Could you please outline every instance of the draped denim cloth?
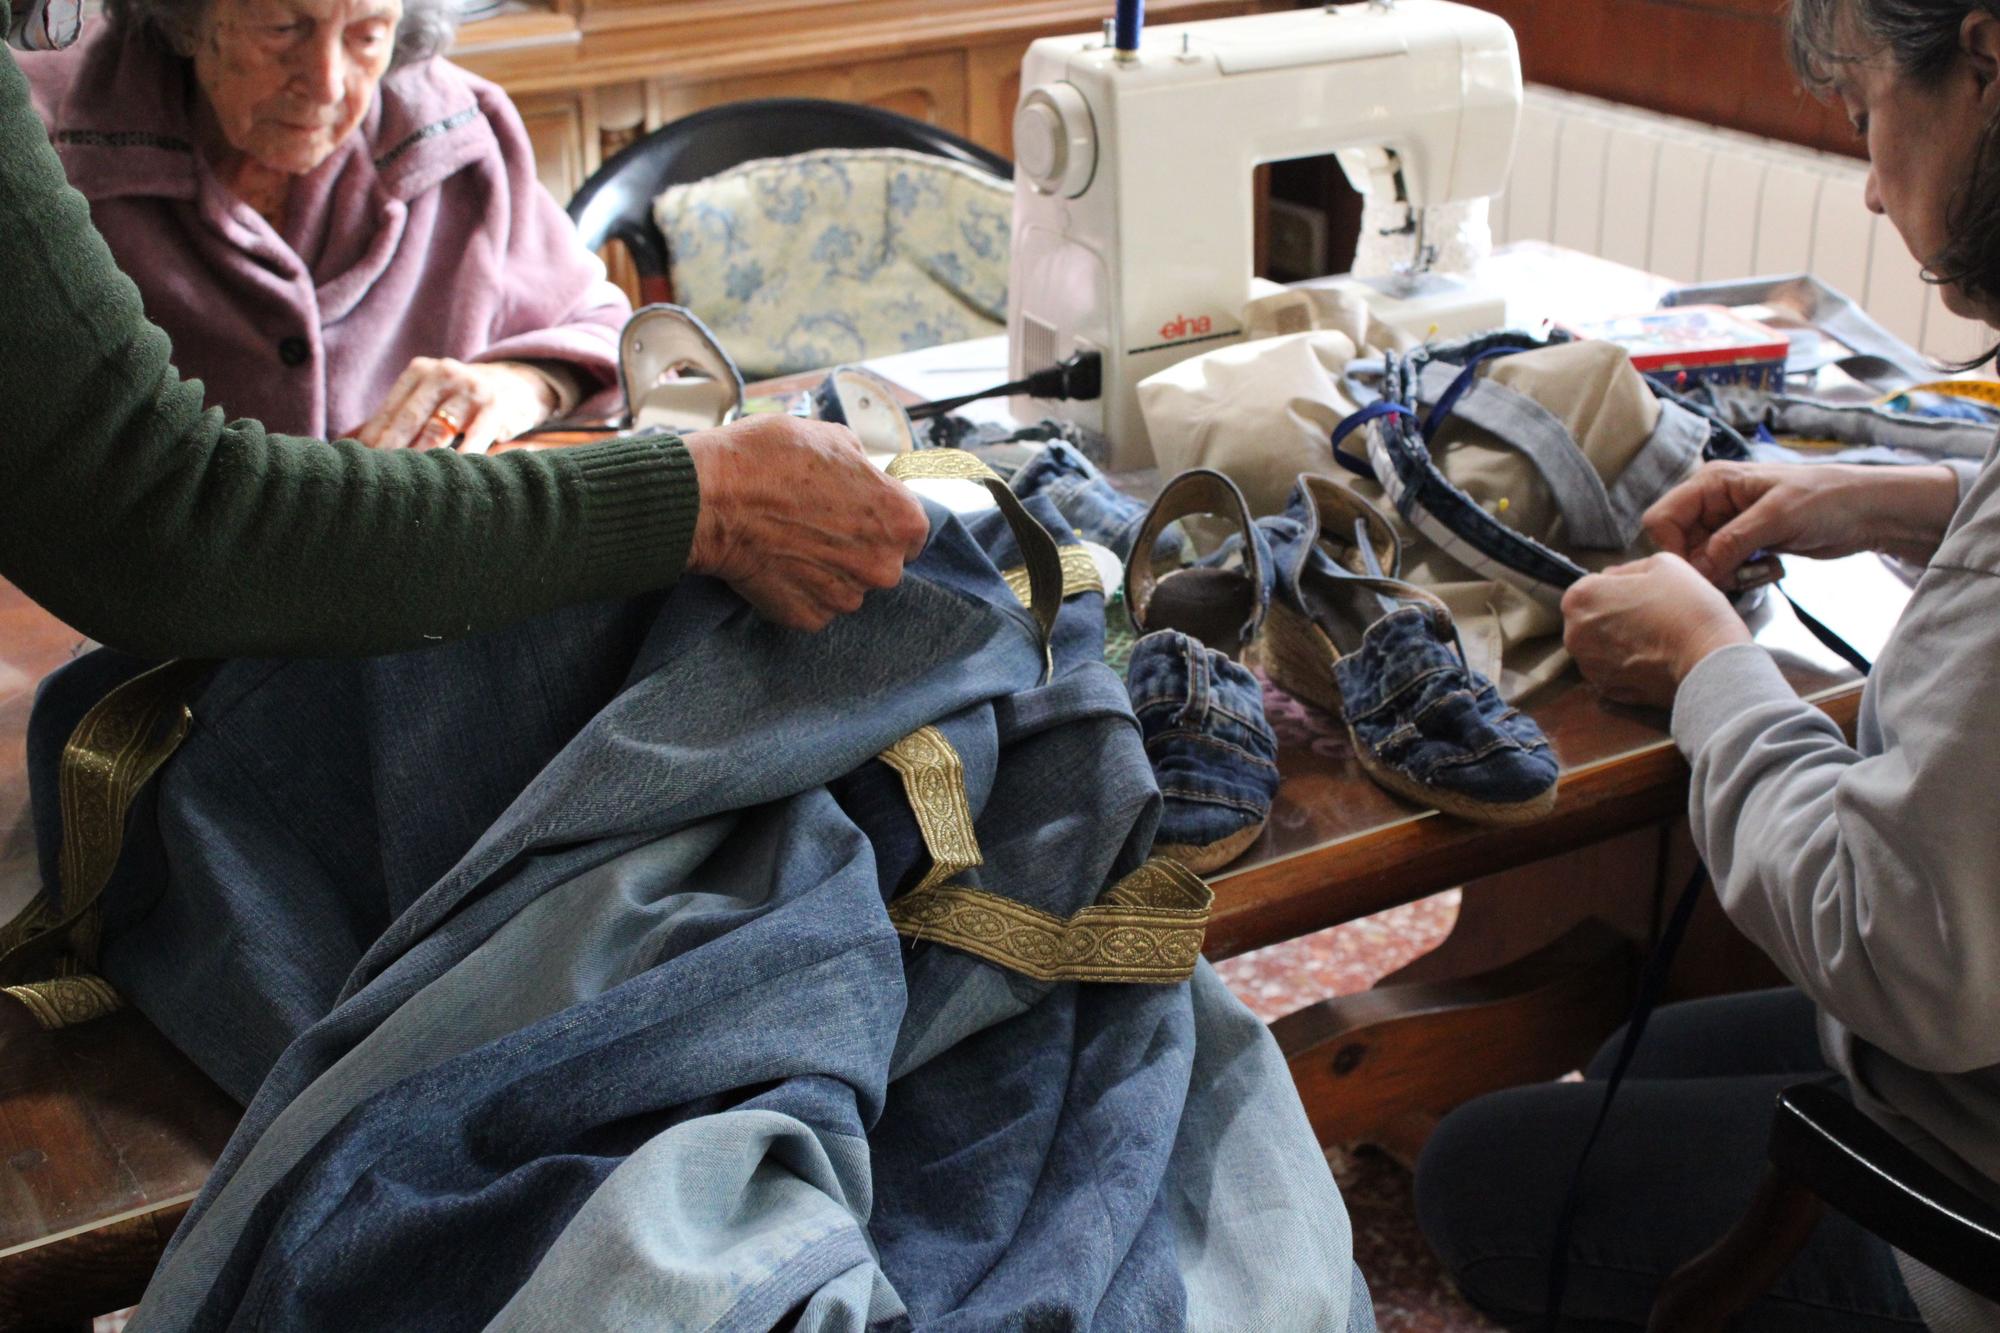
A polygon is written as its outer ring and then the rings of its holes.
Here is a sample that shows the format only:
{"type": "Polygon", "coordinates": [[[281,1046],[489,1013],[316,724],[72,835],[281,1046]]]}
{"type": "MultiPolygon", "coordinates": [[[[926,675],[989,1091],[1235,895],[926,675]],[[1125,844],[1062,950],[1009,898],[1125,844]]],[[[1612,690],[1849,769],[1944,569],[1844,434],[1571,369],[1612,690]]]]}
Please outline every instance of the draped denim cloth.
{"type": "MultiPolygon", "coordinates": [[[[957,752],[984,862],[962,880],[1061,917],[1082,908],[1147,857],[1160,804],[1122,684],[1101,662],[1102,598],[1081,592],[1056,621],[1049,679],[1038,632],[999,574],[1018,558],[997,515],[962,523],[933,508],[934,538],[900,584],[815,636],[769,626],[719,583],[692,577],[661,598],[573,610],[477,640],[374,662],[228,663],[195,703],[195,730],[133,821],[126,858],[108,890],[104,974],[249,1108],[149,1287],[133,1328],[772,1327],[1373,1328],[1344,1213],[1273,1043],[1203,967],[1186,983],[1144,986],[1035,981],[944,944],[898,937],[886,904],[926,871],[929,853],[898,776],[874,756],[927,725],[957,752]]],[[[49,762],[65,726],[125,665],[105,655],[75,663],[44,689],[31,738],[43,849],[57,837],[49,762]]]]}

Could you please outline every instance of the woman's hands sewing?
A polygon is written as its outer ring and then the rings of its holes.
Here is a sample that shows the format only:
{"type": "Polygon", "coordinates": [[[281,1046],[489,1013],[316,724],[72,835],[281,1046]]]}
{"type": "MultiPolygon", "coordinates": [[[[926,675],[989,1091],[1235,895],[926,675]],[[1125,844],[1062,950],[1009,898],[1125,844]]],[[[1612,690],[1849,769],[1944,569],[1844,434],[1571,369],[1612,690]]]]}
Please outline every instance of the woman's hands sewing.
{"type": "Polygon", "coordinates": [[[1945,467],[1898,468],[1839,464],[1761,464],[1714,462],[1656,502],[1644,515],[1645,528],[1661,550],[1683,557],[1719,588],[1733,588],[1739,567],[1759,550],[1827,558],[1874,550],[1922,564],[1934,552],[1958,500],[1956,475],[1945,467]]]}
{"type": "Polygon", "coordinates": [[[561,407],[561,394],[549,374],[531,365],[505,361],[469,363],[449,358],[417,357],[403,371],[374,415],[351,435],[374,449],[426,449],[445,446],[462,436],[461,451],[478,454],[545,421],[561,407]]]}
{"type": "Polygon", "coordinates": [[[1750,640],[1750,633],[1724,596],[1681,556],[1665,553],[1611,568],[1573,583],[1563,598],[1564,642],[1585,676],[1607,698],[1618,702],[1669,707],[1679,684],[1700,660],[1720,648],[1750,640]]]}
{"type": "Polygon", "coordinates": [[[1708,653],[1751,637],[1718,588],[1735,588],[1746,560],[1763,551],[1825,558],[1873,550],[1921,562],[1934,553],[1957,502],[1957,477],[1948,467],[1895,468],[1829,464],[1757,464],[1710,462],[1652,506],[1642,521],[1662,553],[1579,580],[1563,598],[1566,646],[1587,678],[1612,701],[1669,706],[1681,681],[1708,653]]]}
{"type": "Polygon", "coordinates": [[[836,616],[858,609],[867,590],[895,586],[906,563],[920,555],[929,537],[929,520],[914,494],[870,464],[853,433],[843,426],[780,415],[759,415],[683,437],[696,468],[701,503],[687,569],[723,579],[765,617],[793,629],[820,630],[836,616]]]}

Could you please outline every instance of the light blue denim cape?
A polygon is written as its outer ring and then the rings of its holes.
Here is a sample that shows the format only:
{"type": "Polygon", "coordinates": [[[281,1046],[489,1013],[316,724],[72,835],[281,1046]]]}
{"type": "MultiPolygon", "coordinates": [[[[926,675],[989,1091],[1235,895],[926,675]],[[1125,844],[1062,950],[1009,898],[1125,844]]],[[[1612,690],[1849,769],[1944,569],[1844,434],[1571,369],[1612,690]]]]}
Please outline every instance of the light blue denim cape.
{"type": "MultiPolygon", "coordinates": [[[[1019,558],[997,514],[964,524],[933,507],[933,540],[901,584],[816,636],[773,628],[717,582],[691,577],[665,597],[573,610],[466,643],[369,662],[239,662],[223,666],[196,705],[197,728],[132,820],[131,847],[110,890],[105,973],[249,1110],[161,1265],[132,1328],[767,1328],[792,1315],[800,1328],[1373,1328],[1345,1214],[1270,1037],[1206,969],[1180,985],[1041,984],[946,946],[899,939],[884,906],[928,865],[900,780],[874,756],[921,725],[936,724],[960,754],[985,864],[965,879],[1062,917],[1088,904],[1148,854],[1160,804],[1122,683],[1101,663],[1102,601],[1077,595],[1058,619],[1049,681],[1035,627],[998,575],[1019,558]]],[[[70,723],[130,665],[101,654],[51,680],[30,735],[45,852],[57,833],[49,765],[70,723]]]]}

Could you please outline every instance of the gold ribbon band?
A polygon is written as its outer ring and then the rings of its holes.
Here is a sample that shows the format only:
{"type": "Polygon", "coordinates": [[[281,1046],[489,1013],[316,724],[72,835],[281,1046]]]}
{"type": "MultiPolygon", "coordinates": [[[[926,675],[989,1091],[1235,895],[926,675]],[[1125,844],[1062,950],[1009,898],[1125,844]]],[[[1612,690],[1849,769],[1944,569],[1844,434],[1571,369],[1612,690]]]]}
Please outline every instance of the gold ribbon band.
{"type": "MultiPolygon", "coordinates": [[[[1078,544],[1058,548],[1062,572],[1062,595],[1064,599],[1084,593],[1104,593],[1105,589],[1097,563],[1085,548],[1078,544]]],[[[1027,566],[1018,566],[1003,572],[1003,577],[1018,600],[1028,606],[1032,593],[1027,566]]]]}
{"type": "Polygon", "coordinates": [[[1190,977],[1201,951],[1212,896],[1205,883],[1177,863],[1153,859],[1116,884],[1098,902],[1064,919],[995,894],[961,885],[923,886],[899,897],[888,909],[892,924],[906,938],[944,943],[1040,981],[1174,984],[1190,977]]]}
{"type": "Polygon", "coordinates": [[[100,978],[87,975],[74,975],[47,981],[0,987],[0,991],[17,999],[27,1006],[42,1028],[55,1030],[82,1023],[114,1012],[123,1006],[121,998],[111,986],[100,978]]]}
{"type": "Polygon", "coordinates": [[[1030,593],[1022,600],[1038,624],[1043,655],[1045,681],[1053,674],[1051,640],[1063,598],[1064,572],[1056,541],[1000,477],[973,455],[957,449],[924,449],[896,455],[887,466],[888,475],[899,480],[969,480],[985,486],[1006,519],[1024,559],[1030,593]]]}
{"type": "Polygon", "coordinates": [[[919,884],[890,903],[888,915],[897,932],[909,939],[941,942],[1037,980],[1170,984],[1188,979],[1200,954],[1213,894],[1202,880],[1180,864],[1156,857],[1117,882],[1090,906],[1064,918],[950,879],[983,863],[965,787],[963,761],[941,731],[927,725],[880,755],[900,776],[932,863],[919,884]]]}
{"type": "Polygon", "coordinates": [[[967,798],[962,760],[943,734],[934,727],[926,725],[878,756],[899,774],[933,864],[916,888],[929,889],[983,863],[967,798]]]}
{"type": "Polygon", "coordinates": [[[213,664],[205,661],[174,661],[155,667],[112,690],[86,713],[67,743],[60,761],[58,794],[63,832],[56,893],[41,895],[0,930],[0,983],[38,983],[94,966],[101,925],[97,901],[120,857],[128,809],[140,790],[185,738],[193,719],[184,699],[213,664]]]}

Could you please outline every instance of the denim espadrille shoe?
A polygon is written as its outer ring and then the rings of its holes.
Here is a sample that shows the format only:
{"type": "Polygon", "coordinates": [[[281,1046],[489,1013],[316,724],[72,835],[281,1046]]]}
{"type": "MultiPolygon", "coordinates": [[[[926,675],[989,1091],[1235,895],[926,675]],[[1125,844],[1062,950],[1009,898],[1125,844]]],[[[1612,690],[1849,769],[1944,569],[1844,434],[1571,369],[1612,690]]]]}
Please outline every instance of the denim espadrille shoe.
{"type": "Polygon", "coordinates": [[[1559,763],[1534,720],[1506,704],[1490,681],[1467,665],[1449,611],[1433,594],[1394,577],[1401,563],[1398,542],[1387,520],[1360,496],[1328,478],[1301,474],[1285,513],[1258,522],[1277,567],[1277,594],[1259,647],[1263,666],[1278,687],[1345,720],[1359,763],[1380,785],[1407,798],[1465,818],[1491,824],[1529,823],[1555,807],[1559,763]]]}
{"type": "Polygon", "coordinates": [[[1204,874],[1232,862],[1255,840],[1267,821],[1279,781],[1276,738],[1263,709],[1261,684],[1248,669],[1178,630],[1160,630],[1142,636],[1133,647],[1127,675],[1128,690],[1165,804],[1153,850],[1204,874]]]}

